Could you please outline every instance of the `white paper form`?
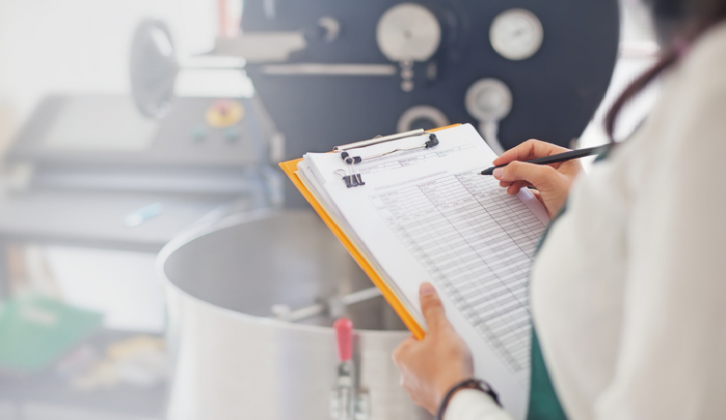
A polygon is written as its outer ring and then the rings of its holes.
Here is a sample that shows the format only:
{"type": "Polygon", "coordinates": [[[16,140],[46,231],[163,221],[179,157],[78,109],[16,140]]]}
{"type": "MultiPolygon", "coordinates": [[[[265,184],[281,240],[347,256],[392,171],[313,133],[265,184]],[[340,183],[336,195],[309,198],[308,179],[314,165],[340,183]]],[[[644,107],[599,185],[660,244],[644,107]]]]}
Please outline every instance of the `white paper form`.
{"type": "MultiPolygon", "coordinates": [[[[546,213],[531,192],[523,190],[519,197],[509,196],[493,177],[476,174],[490,165],[495,156],[473,127],[466,125],[437,132],[440,144],[434,148],[400,153],[356,165],[367,185],[347,189],[340,176],[340,170],[349,170],[338,154],[308,154],[299,168],[303,179],[310,183],[346,233],[374,264],[387,283],[396,286],[397,295],[423,326],[418,296],[419,285],[424,281],[431,281],[442,295],[449,319],[471,348],[478,376],[488,380],[501,394],[505,405],[516,418],[525,418],[529,373],[531,325],[528,297],[528,279],[534,251],[548,220],[546,213]]],[[[429,138],[422,136],[373,146],[349,153],[354,156],[374,155],[391,149],[421,145],[429,138]]]]}

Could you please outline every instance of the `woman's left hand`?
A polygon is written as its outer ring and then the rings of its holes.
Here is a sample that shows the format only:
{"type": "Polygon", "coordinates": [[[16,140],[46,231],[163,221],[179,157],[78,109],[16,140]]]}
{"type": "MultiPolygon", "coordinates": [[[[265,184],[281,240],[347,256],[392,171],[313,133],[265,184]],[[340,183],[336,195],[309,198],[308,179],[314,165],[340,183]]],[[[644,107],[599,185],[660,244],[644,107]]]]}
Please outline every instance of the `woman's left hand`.
{"type": "Polygon", "coordinates": [[[446,317],[441,301],[431,283],[423,283],[420,288],[421,308],[428,327],[427,335],[421,340],[410,337],[400,344],[393,354],[393,358],[402,375],[401,384],[415,402],[433,414],[437,411],[444,396],[456,383],[473,378],[473,361],[468,347],[454,329],[446,317]]]}

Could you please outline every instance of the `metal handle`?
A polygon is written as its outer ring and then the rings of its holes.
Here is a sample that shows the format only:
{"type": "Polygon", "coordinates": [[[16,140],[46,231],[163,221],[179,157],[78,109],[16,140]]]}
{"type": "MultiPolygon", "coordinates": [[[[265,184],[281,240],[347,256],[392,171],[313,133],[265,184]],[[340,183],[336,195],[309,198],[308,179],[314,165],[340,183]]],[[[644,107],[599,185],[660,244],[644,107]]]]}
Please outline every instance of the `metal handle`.
{"type": "Polygon", "coordinates": [[[280,320],[291,322],[296,322],[311,317],[323,314],[328,312],[332,318],[336,318],[344,314],[347,306],[355,304],[381,296],[380,290],[375,287],[362,290],[343,296],[334,296],[328,299],[327,303],[320,303],[299,309],[293,311],[290,307],[284,304],[276,304],[271,307],[271,311],[274,317],[280,320]]]}

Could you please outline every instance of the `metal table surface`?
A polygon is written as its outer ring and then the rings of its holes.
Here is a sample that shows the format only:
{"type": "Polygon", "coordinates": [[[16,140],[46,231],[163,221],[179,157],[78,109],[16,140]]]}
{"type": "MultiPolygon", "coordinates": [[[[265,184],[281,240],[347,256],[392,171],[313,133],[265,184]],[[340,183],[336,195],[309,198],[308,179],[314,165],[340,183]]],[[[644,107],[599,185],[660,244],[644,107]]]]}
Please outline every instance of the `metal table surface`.
{"type": "Polygon", "coordinates": [[[173,238],[205,216],[230,201],[230,197],[187,197],[179,195],[163,194],[53,191],[33,191],[6,196],[0,199],[0,236],[5,241],[52,243],[157,252],[173,238]],[[129,213],[155,203],[163,205],[161,213],[135,227],[125,226],[124,219],[129,213]]]}

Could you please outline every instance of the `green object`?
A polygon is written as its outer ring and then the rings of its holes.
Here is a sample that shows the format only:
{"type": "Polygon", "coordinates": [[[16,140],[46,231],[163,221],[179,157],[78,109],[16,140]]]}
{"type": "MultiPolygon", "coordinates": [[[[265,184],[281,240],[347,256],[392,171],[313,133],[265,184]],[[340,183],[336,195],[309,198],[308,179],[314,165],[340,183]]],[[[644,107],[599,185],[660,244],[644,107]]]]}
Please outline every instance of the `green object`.
{"type": "MultiPolygon", "coordinates": [[[[545,363],[537,335],[533,324],[532,329],[531,352],[531,371],[529,404],[527,416],[527,420],[567,420],[567,417],[558,398],[545,363]]],[[[542,237],[536,251],[538,253],[551,228],[560,216],[565,213],[567,207],[567,203],[565,203],[559,213],[550,223],[542,237]]]]}
{"type": "Polygon", "coordinates": [[[532,341],[532,352],[531,381],[529,405],[527,420],[568,420],[557,396],[553,385],[545,364],[539,343],[536,333],[533,328],[532,341]]]}
{"type": "MultiPolygon", "coordinates": [[[[527,420],[567,420],[567,417],[558,398],[545,363],[537,335],[533,325],[532,330],[531,363],[531,382],[529,404],[527,420]]],[[[567,201],[560,211],[550,223],[542,237],[538,245],[536,253],[538,253],[552,226],[567,210],[567,201]]],[[[596,162],[606,160],[614,147],[609,147],[597,157],[596,162]]]]}
{"type": "Polygon", "coordinates": [[[36,296],[9,299],[0,305],[0,369],[6,371],[32,373],[43,370],[77,345],[99,326],[103,318],[102,314],[73,307],[49,298],[36,296]]]}

